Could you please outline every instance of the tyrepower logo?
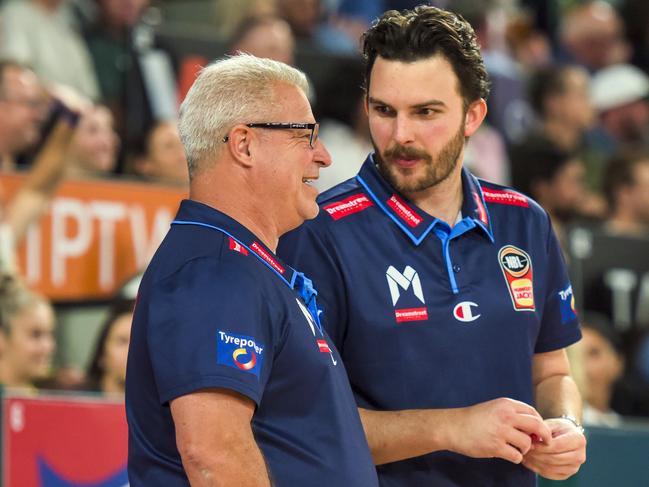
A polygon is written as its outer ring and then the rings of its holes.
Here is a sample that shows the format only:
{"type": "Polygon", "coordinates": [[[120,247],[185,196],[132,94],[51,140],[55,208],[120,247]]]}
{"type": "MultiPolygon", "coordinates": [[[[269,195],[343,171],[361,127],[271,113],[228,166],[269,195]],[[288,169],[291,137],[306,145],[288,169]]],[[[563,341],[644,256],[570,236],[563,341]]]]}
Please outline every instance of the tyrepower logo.
{"type": "Polygon", "coordinates": [[[395,194],[387,201],[387,205],[395,211],[409,226],[414,227],[418,226],[423,220],[419,215],[398,196],[395,194]]]}
{"type": "Polygon", "coordinates": [[[251,373],[259,377],[263,361],[264,346],[256,341],[254,337],[235,334],[229,332],[218,330],[217,337],[217,363],[251,373]]]}
{"type": "MultiPolygon", "coordinates": [[[[395,308],[401,295],[401,291],[408,291],[412,288],[412,293],[423,305],[425,302],[421,282],[418,274],[416,270],[410,266],[406,266],[402,274],[393,266],[389,266],[386,272],[386,278],[388,283],[392,304],[395,308]]],[[[427,307],[419,307],[417,308],[409,308],[395,309],[395,318],[398,323],[412,321],[428,320],[427,307]]]]}
{"type": "Polygon", "coordinates": [[[338,220],[351,214],[359,212],[373,205],[373,203],[363,194],[357,194],[340,201],[328,205],[322,208],[335,220],[338,220]]]}
{"type": "Polygon", "coordinates": [[[533,272],[531,258],[526,252],[512,245],[508,245],[501,248],[498,254],[498,258],[512,301],[515,311],[534,311],[535,307],[533,285],[533,272]]]}
{"type": "Polygon", "coordinates": [[[571,322],[577,319],[577,312],[575,304],[575,300],[571,284],[570,286],[569,284],[565,289],[558,292],[558,296],[560,300],[560,304],[561,320],[562,324],[567,324],[565,323],[571,322]]]}

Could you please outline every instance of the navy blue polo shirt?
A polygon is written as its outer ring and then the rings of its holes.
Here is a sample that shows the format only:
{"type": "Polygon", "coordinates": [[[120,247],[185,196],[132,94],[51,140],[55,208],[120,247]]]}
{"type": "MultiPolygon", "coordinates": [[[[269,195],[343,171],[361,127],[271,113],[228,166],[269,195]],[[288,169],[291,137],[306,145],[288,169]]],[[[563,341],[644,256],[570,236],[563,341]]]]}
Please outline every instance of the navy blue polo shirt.
{"type": "MultiPolygon", "coordinates": [[[[370,156],[356,177],[320,195],[320,215],[280,240],[279,255],[310,275],[319,291],[318,302],[324,310],[323,324],[343,357],[358,406],[376,410],[465,407],[503,396],[533,404],[532,361],[534,354],[563,348],[581,338],[572,298],[572,290],[559,247],[546,212],[528,197],[507,188],[480,181],[464,169],[462,175],[463,195],[462,218],[452,227],[428,214],[394,191],[378,172],[370,156]]],[[[377,467],[382,486],[534,486],[536,476],[524,467],[496,459],[474,459],[448,452],[439,452],[377,467]]]]}
{"type": "Polygon", "coordinates": [[[225,388],[242,394],[257,403],[252,426],[256,440],[266,460],[274,486],[377,485],[376,474],[346,373],[339,355],[326,333],[320,330],[308,280],[282,262],[251,232],[228,216],[198,202],[183,200],[175,222],[151,262],[142,280],[135,312],[129,352],[126,385],[126,408],[129,431],[128,471],[131,486],[189,486],[178,451],[169,403],[172,399],[206,388],[225,388]]]}

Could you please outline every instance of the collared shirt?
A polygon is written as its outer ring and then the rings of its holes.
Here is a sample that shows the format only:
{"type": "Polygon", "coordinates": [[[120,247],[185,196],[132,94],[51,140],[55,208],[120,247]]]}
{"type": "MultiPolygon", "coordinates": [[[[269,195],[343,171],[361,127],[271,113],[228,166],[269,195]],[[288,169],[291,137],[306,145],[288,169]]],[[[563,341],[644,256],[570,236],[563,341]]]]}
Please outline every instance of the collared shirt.
{"type": "Polygon", "coordinates": [[[126,407],[129,426],[129,477],[131,486],[189,486],[177,447],[169,402],[175,398],[206,388],[225,388],[242,394],[257,403],[252,425],[256,440],[268,465],[272,481],[278,486],[377,485],[376,475],[346,374],[337,351],[297,292],[299,287],[308,290],[304,276],[283,263],[250,231],[223,213],[194,201],[183,201],[175,222],[153,259],[143,278],[138,295],[129,353],[126,390],[126,407]]]}
{"type": "MultiPolygon", "coordinates": [[[[307,272],[319,290],[318,301],[324,310],[323,323],[343,357],[359,407],[380,410],[464,407],[503,396],[533,404],[532,363],[534,354],[562,348],[580,339],[570,282],[547,214],[534,201],[510,189],[478,180],[464,169],[462,175],[463,201],[461,219],[452,227],[428,214],[396,192],[380,175],[370,156],[356,177],[319,196],[320,215],[280,240],[279,256],[307,272]]],[[[536,480],[527,468],[497,459],[478,460],[447,452],[439,452],[378,467],[381,486],[433,485],[438,486],[530,486],[536,480]]]]}

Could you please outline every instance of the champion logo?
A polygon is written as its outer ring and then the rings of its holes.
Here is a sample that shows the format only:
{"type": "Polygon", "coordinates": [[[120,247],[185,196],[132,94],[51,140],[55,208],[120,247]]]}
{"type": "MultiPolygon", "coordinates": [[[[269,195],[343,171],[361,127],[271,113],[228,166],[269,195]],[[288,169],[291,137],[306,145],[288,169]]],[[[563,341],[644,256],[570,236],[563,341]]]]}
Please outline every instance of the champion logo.
{"type": "Polygon", "coordinates": [[[475,314],[472,308],[476,308],[479,306],[474,302],[465,301],[457,304],[453,310],[453,315],[458,321],[465,322],[472,322],[478,319],[482,314],[475,314]]]}
{"type": "Polygon", "coordinates": [[[252,242],[254,243],[249,247],[256,253],[274,269],[281,274],[284,274],[285,270],[277,261],[256,242],[252,242]]]}
{"type": "Polygon", "coordinates": [[[419,308],[399,309],[395,310],[395,316],[397,323],[428,320],[427,308],[423,307],[419,308]]]}
{"type": "Polygon", "coordinates": [[[387,205],[395,211],[409,226],[414,227],[418,226],[423,220],[421,216],[420,216],[396,194],[393,194],[387,202],[387,205]]]}
{"type": "Polygon", "coordinates": [[[244,255],[248,255],[248,253],[247,249],[240,244],[240,243],[233,239],[233,238],[229,237],[229,249],[240,253],[244,255]]]}
{"type": "Polygon", "coordinates": [[[347,216],[361,211],[371,206],[374,206],[373,202],[369,200],[367,196],[363,194],[356,194],[340,201],[328,205],[322,208],[335,220],[338,220],[347,216]]]}
{"type": "Polygon", "coordinates": [[[524,207],[530,207],[527,198],[523,195],[514,191],[490,189],[482,188],[485,201],[490,202],[508,205],[524,207]]]}

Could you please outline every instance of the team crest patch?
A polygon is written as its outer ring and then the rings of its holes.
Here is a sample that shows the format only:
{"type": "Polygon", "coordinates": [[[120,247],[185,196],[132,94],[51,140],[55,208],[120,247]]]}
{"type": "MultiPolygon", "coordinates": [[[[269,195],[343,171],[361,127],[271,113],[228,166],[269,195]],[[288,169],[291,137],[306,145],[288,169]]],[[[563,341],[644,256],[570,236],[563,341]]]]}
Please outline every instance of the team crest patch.
{"type": "Polygon", "coordinates": [[[217,330],[217,363],[223,365],[239,369],[245,372],[251,373],[259,377],[263,362],[263,356],[264,348],[263,344],[257,342],[254,337],[234,334],[226,331],[217,330]]]}
{"type": "Polygon", "coordinates": [[[562,325],[573,321],[577,319],[577,311],[576,311],[574,295],[571,285],[568,285],[565,289],[558,292],[558,296],[560,300],[560,305],[561,319],[562,325]]]}
{"type": "Polygon", "coordinates": [[[498,258],[512,301],[515,311],[535,311],[535,307],[533,285],[533,271],[531,258],[526,252],[512,245],[508,245],[501,248],[498,254],[498,258]]]}

